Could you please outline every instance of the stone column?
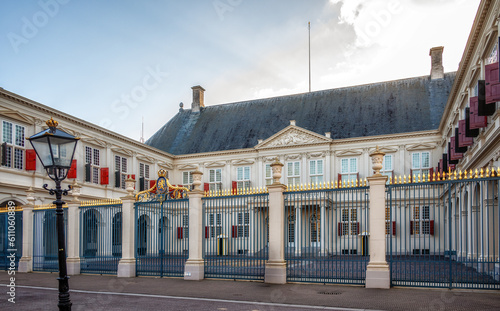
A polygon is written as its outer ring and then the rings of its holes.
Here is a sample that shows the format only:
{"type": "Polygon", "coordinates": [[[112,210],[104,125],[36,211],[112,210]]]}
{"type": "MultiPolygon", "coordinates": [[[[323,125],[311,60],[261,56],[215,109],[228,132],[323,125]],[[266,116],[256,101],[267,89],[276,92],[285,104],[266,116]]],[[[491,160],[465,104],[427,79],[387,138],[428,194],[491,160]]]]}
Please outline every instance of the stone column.
{"type": "Polygon", "coordinates": [[[273,184],[268,186],[269,196],[269,257],[265,267],[265,283],[280,284],[286,284],[286,263],[284,259],[284,245],[285,241],[284,232],[284,213],[285,213],[283,192],[286,190],[286,186],[280,183],[281,173],[283,165],[276,157],[276,161],[271,164],[271,166],[273,173],[273,184]]]}
{"type": "Polygon", "coordinates": [[[204,279],[204,269],[203,246],[203,219],[202,198],[204,194],[200,187],[203,173],[197,170],[191,173],[193,177],[193,189],[189,194],[189,257],[185,265],[184,280],[200,280],[204,279]]]}
{"type": "Polygon", "coordinates": [[[135,245],[135,217],[134,210],[135,198],[133,194],[134,190],[135,180],[130,178],[126,179],[126,189],[128,193],[127,196],[121,198],[122,202],[122,257],[119,261],[117,275],[119,277],[136,277],[136,272],[135,245]]]}
{"type": "Polygon", "coordinates": [[[76,178],[71,186],[72,187],[71,194],[73,197],[72,201],[68,203],[67,246],[68,244],[67,251],[68,251],[67,256],[67,275],[75,275],[80,274],[80,259],[79,255],[80,243],[80,230],[79,211],[80,201],[79,199],[81,186],[77,185],[76,178]]]}
{"type": "Polygon", "coordinates": [[[376,150],[371,154],[374,174],[373,176],[367,178],[370,187],[369,191],[370,199],[369,226],[370,230],[369,243],[369,248],[370,260],[367,266],[366,273],[366,288],[380,288],[389,289],[391,284],[389,264],[386,261],[386,247],[385,224],[385,206],[386,208],[385,185],[388,177],[380,174],[380,169],[382,169],[382,164],[384,153],[379,150],[377,145],[376,150]]]}
{"type": "Polygon", "coordinates": [[[18,266],[18,272],[32,272],[33,270],[33,212],[35,200],[34,196],[34,192],[31,187],[26,191],[28,204],[23,207],[23,219],[22,228],[23,232],[22,249],[22,256],[19,261],[18,266]]]}

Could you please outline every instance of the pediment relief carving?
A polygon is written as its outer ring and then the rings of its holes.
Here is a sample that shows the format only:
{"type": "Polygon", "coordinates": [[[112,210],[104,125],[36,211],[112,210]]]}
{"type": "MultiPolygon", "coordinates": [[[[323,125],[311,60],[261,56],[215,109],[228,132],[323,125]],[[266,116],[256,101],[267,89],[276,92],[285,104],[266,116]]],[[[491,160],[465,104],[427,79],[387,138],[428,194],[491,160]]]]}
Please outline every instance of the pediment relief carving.
{"type": "Polygon", "coordinates": [[[145,161],[150,163],[154,163],[154,161],[155,159],[151,157],[149,157],[145,155],[138,155],[137,158],[139,160],[145,161]]]}
{"type": "MultiPolygon", "coordinates": [[[[397,148],[385,147],[379,147],[379,150],[387,154],[388,153],[394,153],[398,151],[398,149],[397,148]]],[[[368,153],[370,154],[377,149],[375,148],[370,148],[368,153]]]]}
{"type": "Polygon", "coordinates": [[[133,156],[133,152],[129,150],[119,147],[112,147],[111,150],[115,152],[124,154],[128,156],[133,156]]]}
{"type": "Polygon", "coordinates": [[[332,141],[331,139],[293,125],[288,126],[288,127],[272,136],[263,142],[257,145],[256,148],[271,148],[292,146],[296,146],[312,144],[324,143],[328,143],[332,141]]]}
{"type": "Polygon", "coordinates": [[[86,136],[82,136],[81,139],[81,141],[95,145],[105,148],[107,147],[107,143],[104,141],[97,139],[93,137],[86,136]]]}
{"type": "Polygon", "coordinates": [[[427,150],[436,148],[436,144],[416,144],[412,145],[407,145],[406,150],[410,151],[423,150],[427,150]]]}
{"type": "Polygon", "coordinates": [[[172,164],[170,163],[162,162],[158,162],[158,165],[160,168],[172,170],[174,168],[172,164]]]}
{"type": "Polygon", "coordinates": [[[289,154],[291,155],[286,155],[285,158],[285,160],[297,160],[302,158],[303,157],[299,154],[289,154]]]}

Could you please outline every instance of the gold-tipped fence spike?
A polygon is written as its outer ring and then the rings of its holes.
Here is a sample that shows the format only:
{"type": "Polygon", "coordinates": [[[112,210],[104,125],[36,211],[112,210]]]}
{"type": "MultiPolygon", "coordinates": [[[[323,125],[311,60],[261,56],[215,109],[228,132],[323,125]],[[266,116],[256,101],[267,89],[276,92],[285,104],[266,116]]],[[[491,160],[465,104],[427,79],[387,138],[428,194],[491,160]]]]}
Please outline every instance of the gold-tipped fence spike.
{"type": "Polygon", "coordinates": [[[420,183],[421,181],[421,177],[420,179],[421,175],[420,174],[416,175],[418,176],[417,182],[420,183]]]}
{"type": "Polygon", "coordinates": [[[454,180],[457,180],[457,171],[455,170],[453,174],[454,178],[454,180]]]}
{"type": "Polygon", "coordinates": [[[490,176],[489,166],[488,168],[487,166],[486,170],[485,174],[486,173],[485,177],[490,177],[489,174],[490,176]]]}
{"type": "Polygon", "coordinates": [[[479,173],[477,169],[475,171],[475,176],[473,177],[478,178],[479,177],[479,173]]]}
{"type": "Polygon", "coordinates": [[[406,175],[403,175],[403,180],[405,185],[407,183],[406,179],[406,175]]]}
{"type": "Polygon", "coordinates": [[[480,178],[483,178],[485,176],[483,175],[484,171],[482,167],[480,170],[480,178]]]}
{"type": "Polygon", "coordinates": [[[500,176],[500,167],[497,167],[497,177],[500,176]]]}

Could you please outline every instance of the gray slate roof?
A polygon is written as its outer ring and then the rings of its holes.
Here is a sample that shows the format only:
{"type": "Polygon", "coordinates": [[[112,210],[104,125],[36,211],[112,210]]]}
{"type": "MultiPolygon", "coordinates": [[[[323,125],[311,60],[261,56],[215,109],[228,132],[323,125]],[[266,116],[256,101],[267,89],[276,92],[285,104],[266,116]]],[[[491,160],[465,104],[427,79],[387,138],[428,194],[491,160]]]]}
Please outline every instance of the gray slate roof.
{"type": "Polygon", "coordinates": [[[439,125],[456,72],[446,73],[444,79],[430,80],[430,76],[426,76],[350,87],[299,94],[203,107],[200,112],[193,112],[189,109],[181,110],[145,143],[175,155],[238,149],[255,147],[258,139],[266,139],[289,125],[291,120],[296,120],[296,125],[322,135],[326,132],[331,132],[331,139],[338,139],[400,133],[437,129],[439,125]]]}

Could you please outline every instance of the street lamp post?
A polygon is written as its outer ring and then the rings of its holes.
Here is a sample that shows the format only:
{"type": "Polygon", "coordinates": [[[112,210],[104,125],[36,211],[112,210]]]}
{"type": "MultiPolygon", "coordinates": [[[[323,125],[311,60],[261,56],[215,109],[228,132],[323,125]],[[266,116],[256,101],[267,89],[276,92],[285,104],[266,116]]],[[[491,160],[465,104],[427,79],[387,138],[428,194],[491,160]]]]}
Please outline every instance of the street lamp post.
{"type": "Polygon", "coordinates": [[[63,131],[56,128],[58,123],[51,118],[46,123],[49,128],[28,138],[44,168],[45,168],[49,177],[54,181],[56,185],[55,189],[49,189],[47,183],[42,186],[48,191],[50,195],[55,195],[57,199],[53,202],[56,206],[56,218],[58,242],[59,284],[59,300],[58,304],[59,310],[71,310],[72,304],[70,300],[69,288],[66,263],[66,258],[64,228],[63,206],[62,195],[67,195],[70,189],[61,189],[61,183],[66,177],[71,165],[78,139],[79,139],[63,131]]]}

